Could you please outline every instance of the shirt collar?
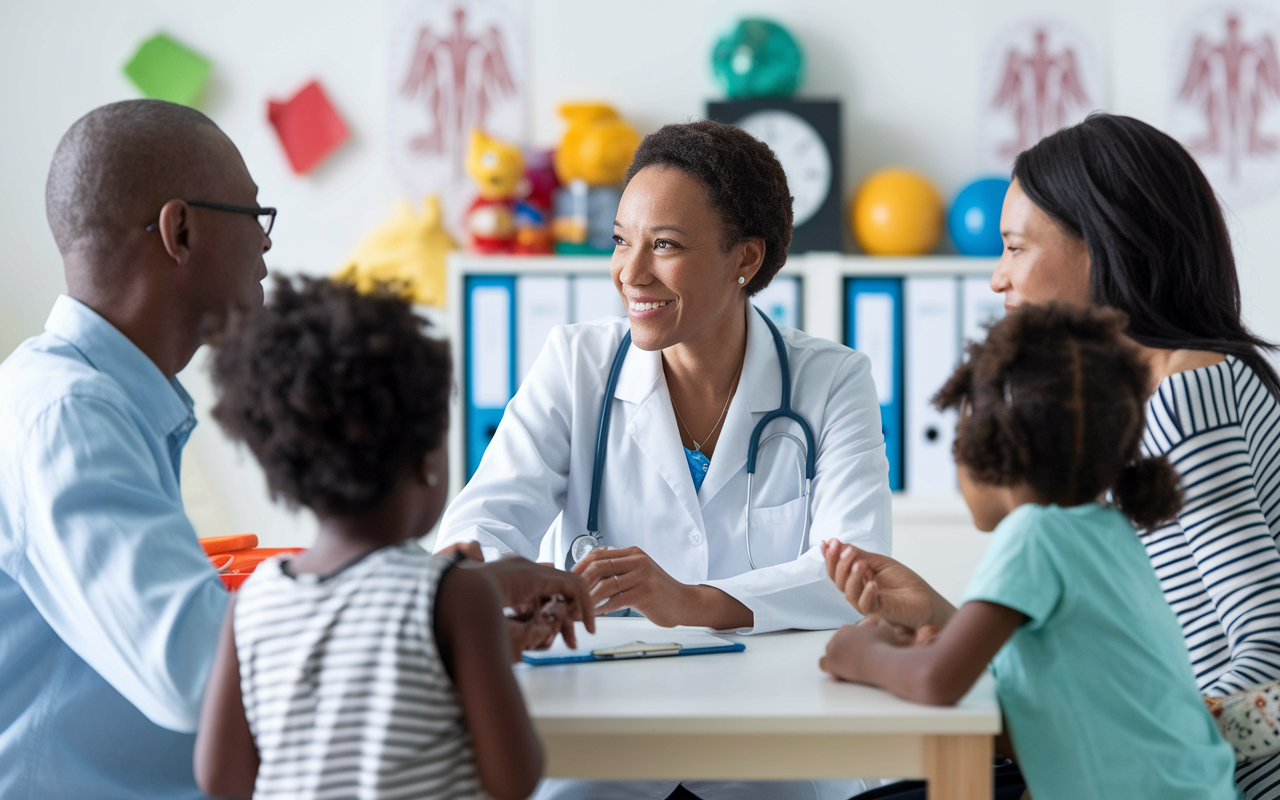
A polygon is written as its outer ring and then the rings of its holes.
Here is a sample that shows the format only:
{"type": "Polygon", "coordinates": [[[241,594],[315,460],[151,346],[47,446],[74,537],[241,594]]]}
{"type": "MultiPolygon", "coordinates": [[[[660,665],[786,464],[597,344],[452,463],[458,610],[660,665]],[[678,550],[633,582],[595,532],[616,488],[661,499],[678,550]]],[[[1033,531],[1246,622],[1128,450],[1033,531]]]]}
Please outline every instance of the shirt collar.
{"type": "Polygon", "coordinates": [[[167,379],[155,363],[118,329],[86,305],[66,295],[59,295],[45,324],[46,331],[63,339],[77,349],[96,370],[112,377],[139,409],[144,417],[161,436],[167,436],[181,428],[183,436],[194,427],[194,402],[176,378],[167,379]]]}
{"type": "MultiPolygon", "coordinates": [[[[739,390],[745,390],[749,410],[754,413],[765,413],[778,408],[781,401],[781,374],[776,349],[769,327],[752,305],[748,302],[747,315],[747,343],[739,390]]],[[[662,375],[661,351],[644,351],[632,343],[621,372],[614,396],[627,402],[640,403],[656,388],[662,375]]]]}

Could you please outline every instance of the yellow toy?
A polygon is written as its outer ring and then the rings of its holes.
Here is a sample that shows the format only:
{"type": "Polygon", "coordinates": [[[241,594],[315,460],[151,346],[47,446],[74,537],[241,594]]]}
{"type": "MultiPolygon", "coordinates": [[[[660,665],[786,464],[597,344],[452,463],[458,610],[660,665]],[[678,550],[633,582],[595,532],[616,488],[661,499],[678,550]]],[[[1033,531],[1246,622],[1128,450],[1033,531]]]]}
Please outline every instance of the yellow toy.
{"type": "Polygon", "coordinates": [[[612,227],[621,194],[621,183],[641,139],[637,131],[621,119],[610,105],[602,103],[572,103],[562,105],[558,111],[567,123],[566,132],[554,155],[554,169],[563,187],[556,192],[553,208],[552,234],[557,243],[555,252],[563,254],[603,254],[613,252],[612,227]]]}
{"type": "Polygon", "coordinates": [[[851,209],[851,225],[856,239],[865,252],[872,255],[899,256],[927,254],[936,247],[942,236],[944,215],[942,199],[931,183],[920,174],[903,168],[887,168],[873,173],[862,185],[856,194],[851,209]]]}
{"type": "Polygon", "coordinates": [[[465,166],[469,175],[475,180],[480,198],[488,200],[507,200],[515,197],[524,174],[524,161],[519,147],[489,136],[477,128],[471,133],[465,166]]]}
{"type": "Polygon", "coordinates": [[[514,213],[517,196],[524,173],[524,161],[518,147],[491,137],[477,129],[472,132],[466,160],[466,169],[477,185],[478,196],[467,211],[466,224],[472,250],[479,253],[498,253],[511,252],[516,241],[516,229],[514,213]]]}
{"type": "Polygon", "coordinates": [[[407,202],[399,201],[392,217],[374,229],[361,240],[344,266],[335,273],[334,279],[354,284],[359,291],[366,292],[378,284],[397,283],[404,285],[406,294],[414,303],[445,306],[445,262],[447,253],[456,249],[456,245],[443,226],[438,196],[424,197],[421,214],[416,213],[407,202]]]}
{"type": "Polygon", "coordinates": [[[554,158],[554,166],[560,182],[566,185],[576,180],[582,180],[590,187],[620,184],[641,139],[637,131],[621,119],[613,107],[603,103],[569,103],[560,106],[559,112],[568,125],[554,158]]]}

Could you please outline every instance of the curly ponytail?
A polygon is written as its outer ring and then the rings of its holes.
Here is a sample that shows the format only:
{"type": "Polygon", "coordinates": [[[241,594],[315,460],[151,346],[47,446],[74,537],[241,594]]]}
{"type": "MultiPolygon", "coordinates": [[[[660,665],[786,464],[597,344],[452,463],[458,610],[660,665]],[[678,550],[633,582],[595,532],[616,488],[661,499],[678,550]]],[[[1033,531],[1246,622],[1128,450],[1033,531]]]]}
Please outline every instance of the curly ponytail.
{"type": "Polygon", "coordinates": [[[1143,531],[1151,531],[1175,519],[1183,504],[1183,493],[1178,474],[1164,456],[1154,458],[1141,457],[1130,462],[1123,468],[1111,491],[1116,506],[1143,531]]]}

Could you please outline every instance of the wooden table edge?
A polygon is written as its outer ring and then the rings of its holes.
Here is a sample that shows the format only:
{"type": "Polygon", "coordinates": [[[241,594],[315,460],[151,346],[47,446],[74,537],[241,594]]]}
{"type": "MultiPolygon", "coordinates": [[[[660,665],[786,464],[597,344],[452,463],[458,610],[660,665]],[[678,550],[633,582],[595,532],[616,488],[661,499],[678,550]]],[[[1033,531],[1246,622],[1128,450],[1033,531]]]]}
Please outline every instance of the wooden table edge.
{"type": "Polygon", "coordinates": [[[813,780],[882,777],[924,778],[930,782],[930,800],[989,800],[991,790],[993,740],[992,733],[940,734],[910,733],[794,733],[785,735],[758,733],[721,734],[667,733],[618,734],[542,733],[547,777],[607,780],[813,780]]]}

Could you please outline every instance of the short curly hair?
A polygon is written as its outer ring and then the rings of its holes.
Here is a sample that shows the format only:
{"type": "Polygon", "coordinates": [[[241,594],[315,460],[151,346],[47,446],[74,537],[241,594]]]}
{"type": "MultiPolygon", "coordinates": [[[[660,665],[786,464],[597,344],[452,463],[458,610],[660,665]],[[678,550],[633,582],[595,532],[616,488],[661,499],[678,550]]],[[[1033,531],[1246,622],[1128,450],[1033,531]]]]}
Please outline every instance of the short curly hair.
{"type": "Polygon", "coordinates": [[[676,168],[700,182],[721,219],[725,237],[722,245],[726,250],[750,238],[761,238],[765,245],[765,254],[761,267],[745,288],[748,295],[754,295],[766,287],[785,263],[793,229],[793,202],[782,166],[769,147],[738,127],[710,120],[666,125],[642,140],[625,175],[626,183],[644,168],[652,166],[676,168]]]}
{"type": "Polygon", "coordinates": [[[969,469],[973,479],[983,484],[1008,486],[1024,481],[1048,502],[1069,506],[1095,501],[1109,490],[1119,509],[1145,530],[1174,519],[1183,502],[1178,476],[1165,458],[1143,458],[1140,448],[1144,430],[1149,371],[1135,347],[1122,336],[1129,321],[1124,313],[1108,308],[1075,309],[1052,305],[1021,307],[990,327],[986,341],[969,343],[966,362],[960,365],[932,401],[938,409],[959,408],[960,415],[954,447],[955,459],[969,469]]]}
{"type": "Polygon", "coordinates": [[[366,295],[347,284],[325,279],[277,277],[270,301],[254,312],[232,317],[217,340],[211,373],[220,398],[211,413],[232,438],[245,442],[264,468],[272,497],[327,515],[356,516],[373,510],[388,496],[407,468],[419,470],[426,455],[441,446],[446,433],[452,384],[450,351],[446,341],[427,338],[427,322],[416,315],[397,287],[385,285],[366,295]]]}

